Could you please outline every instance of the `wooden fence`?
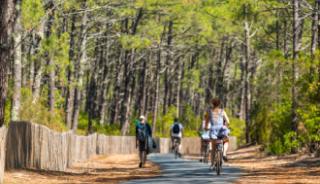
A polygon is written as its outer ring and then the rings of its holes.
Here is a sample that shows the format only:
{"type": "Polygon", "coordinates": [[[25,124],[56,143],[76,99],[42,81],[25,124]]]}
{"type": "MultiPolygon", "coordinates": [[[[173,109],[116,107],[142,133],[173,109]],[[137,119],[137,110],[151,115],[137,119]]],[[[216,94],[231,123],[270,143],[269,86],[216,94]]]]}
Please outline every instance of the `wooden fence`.
{"type": "Polygon", "coordinates": [[[6,141],[7,129],[3,126],[4,127],[0,127],[0,184],[3,182],[4,171],[5,161],[5,149],[6,141]]]}
{"type": "MultiPolygon", "coordinates": [[[[6,169],[18,169],[22,168],[40,170],[64,171],[74,163],[76,162],[88,160],[91,156],[96,155],[129,154],[133,154],[137,153],[135,141],[135,137],[129,136],[109,136],[94,134],[87,136],[79,136],[72,133],[71,131],[62,133],[55,132],[44,126],[27,122],[11,122],[8,131],[4,127],[0,129],[0,184],[2,180],[4,161],[6,169]],[[4,152],[6,152],[6,159],[4,159],[4,152]]],[[[199,154],[200,148],[200,140],[197,138],[184,138],[182,141],[182,154],[199,154]]],[[[167,138],[155,138],[158,148],[153,152],[160,153],[170,153],[171,141],[167,138]]],[[[236,142],[235,138],[231,138],[231,150],[235,149],[236,142]]]]}
{"type": "Polygon", "coordinates": [[[6,169],[13,169],[22,168],[35,169],[59,171],[64,171],[74,163],[76,162],[88,160],[92,156],[98,154],[102,155],[121,154],[131,154],[136,153],[135,138],[129,136],[125,137],[119,136],[109,136],[93,134],[88,136],[80,136],[76,135],[71,132],[60,133],[53,131],[48,128],[41,125],[24,122],[11,122],[7,136],[6,165],[6,169]]]}

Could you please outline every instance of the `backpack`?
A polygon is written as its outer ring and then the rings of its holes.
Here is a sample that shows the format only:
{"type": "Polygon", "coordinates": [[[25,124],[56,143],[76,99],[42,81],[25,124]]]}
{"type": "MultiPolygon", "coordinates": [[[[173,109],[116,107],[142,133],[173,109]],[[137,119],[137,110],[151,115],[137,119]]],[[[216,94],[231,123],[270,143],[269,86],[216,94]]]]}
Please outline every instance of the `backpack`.
{"type": "Polygon", "coordinates": [[[138,125],[137,130],[138,128],[137,137],[140,142],[141,141],[145,141],[146,139],[146,125],[138,125]]]}
{"type": "Polygon", "coordinates": [[[174,125],[172,129],[172,132],[175,134],[179,134],[180,132],[180,127],[178,123],[174,124],[174,125]]]}

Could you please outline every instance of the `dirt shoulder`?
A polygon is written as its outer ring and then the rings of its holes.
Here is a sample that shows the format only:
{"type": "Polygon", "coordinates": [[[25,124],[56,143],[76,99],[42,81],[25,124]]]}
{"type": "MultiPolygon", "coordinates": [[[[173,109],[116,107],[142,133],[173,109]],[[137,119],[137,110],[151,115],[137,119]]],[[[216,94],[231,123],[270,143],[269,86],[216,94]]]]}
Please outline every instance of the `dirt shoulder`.
{"type": "Polygon", "coordinates": [[[320,184],[320,159],[311,157],[306,155],[298,155],[300,154],[279,157],[275,156],[266,156],[263,152],[259,151],[260,146],[255,146],[251,147],[243,148],[229,154],[229,160],[228,165],[244,169],[247,173],[236,182],[238,184],[250,183],[273,184],[277,183],[286,184],[297,183],[305,184],[310,183],[314,184],[318,183],[320,184]]]}
{"type": "Polygon", "coordinates": [[[160,168],[156,165],[150,162],[147,163],[145,168],[138,168],[138,157],[135,155],[116,155],[112,156],[96,156],[88,161],[76,164],[65,172],[32,171],[20,170],[7,171],[5,173],[4,184],[19,184],[23,183],[28,184],[94,184],[102,183],[115,184],[120,182],[129,180],[133,179],[148,178],[158,176],[160,173],[160,168]]]}

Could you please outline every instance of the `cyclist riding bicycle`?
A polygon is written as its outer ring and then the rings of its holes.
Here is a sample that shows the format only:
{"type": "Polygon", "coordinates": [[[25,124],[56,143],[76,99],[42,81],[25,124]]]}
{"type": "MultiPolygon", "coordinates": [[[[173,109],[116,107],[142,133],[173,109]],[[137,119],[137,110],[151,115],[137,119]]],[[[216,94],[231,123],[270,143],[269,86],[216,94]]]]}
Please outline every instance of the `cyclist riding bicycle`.
{"type": "Polygon", "coordinates": [[[205,118],[206,123],[210,123],[211,127],[210,130],[211,146],[212,144],[211,157],[213,158],[215,151],[216,145],[216,141],[218,138],[218,134],[223,134],[224,139],[223,140],[223,160],[228,161],[227,157],[227,153],[229,144],[228,134],[229,136],[230,130],[228,129],[229,123],[229,119],[225,111],[221,108],[220,107],[220,100],[216,98],[212,100],[212,103],[213,107],[207,111],[205,118]]]}
{"type": "Polygon", "coordinates": [[[177,149],[178,149],[179,156],[181,156],[180,152],[181,146],[181,141],[183,134],[183,129],[184,129],[182,124],[178,121],[178,118],[176,118],[175,117],[174,122],[170,129],[171,138],[172,148],[173,151],[174,147],[174,141],[177,141],[178,145],[179,145],[177,149]]]}
{"type": "Polygon", "coordinates": [[[201,141],[200,153],[200,162],[206,162],[210,159],[209,158],[211,147],[210,131],[211,125],[209,122],[204,120],[201,125],[199,132],[200,137],[201,141]]]}

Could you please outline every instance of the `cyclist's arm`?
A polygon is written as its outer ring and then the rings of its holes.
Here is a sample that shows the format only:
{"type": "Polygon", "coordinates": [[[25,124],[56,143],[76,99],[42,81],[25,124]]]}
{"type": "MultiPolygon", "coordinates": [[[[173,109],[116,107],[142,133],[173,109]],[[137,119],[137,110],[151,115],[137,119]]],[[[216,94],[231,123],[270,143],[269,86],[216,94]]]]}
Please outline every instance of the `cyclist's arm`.
{"type": "Polygon", "coordinates": [[[181,136],[184,137],[184,128],[182,124],[181,127],[181,136]]]}
{"type": "Polygon", "coordinates": [[[204,116],[205,121],[208,122],[209,120],[209,115],[207,111],[204,116]]]}
{"type": "Polygon", "coordinates": [[[225,125],[226,126],[228,127],[230,122],[228,117],[225,111],[224,110],[223,115],[226,122],[225,125]]]}
{"type": "Polygon", "coordinates": [[[204,131],[205,130],[207,129],[206,126],[207,124],[209,128],[209,112],[206,112],[204,116],[204,125],[202,125],[204,131]]]}

